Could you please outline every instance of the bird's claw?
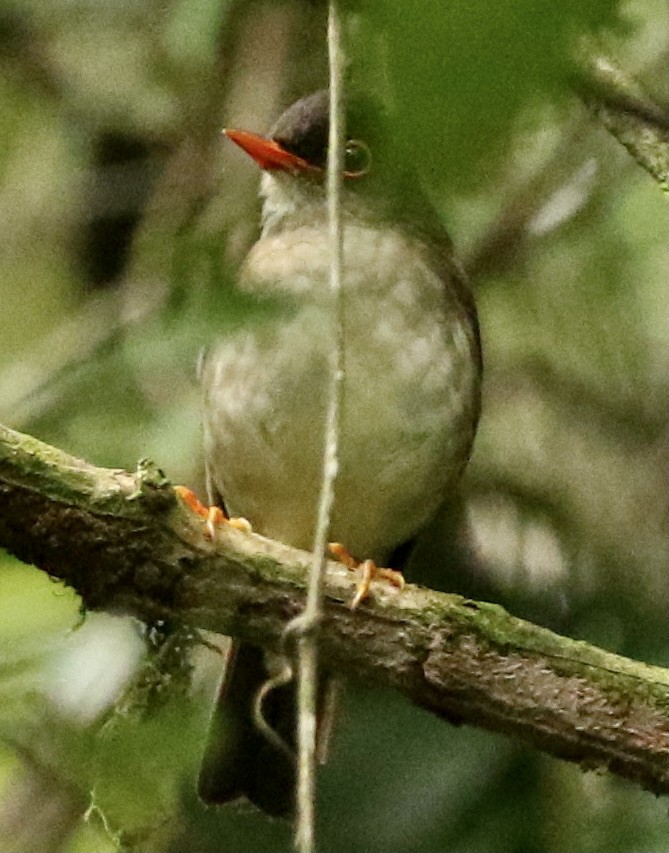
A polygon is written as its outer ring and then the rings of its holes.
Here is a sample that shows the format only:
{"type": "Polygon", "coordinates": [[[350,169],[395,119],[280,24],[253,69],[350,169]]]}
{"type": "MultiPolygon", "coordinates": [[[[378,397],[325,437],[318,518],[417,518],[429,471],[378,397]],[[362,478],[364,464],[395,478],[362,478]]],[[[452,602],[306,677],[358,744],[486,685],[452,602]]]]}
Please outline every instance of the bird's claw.
{"type": "Polygon", "coordinates": [[[228,524],[235,528],[244,532],[252,532],[252,527],[248,520],[240,517],[228,518],[220,507],[213,505],[208,507],[202,504],[193,491],[183,486],[175,486],[174,490],[184,503],[193,511],[206,520],[206,537],[212,540],[215,539],[217,528],[223,524],[228,524]]]}
{"type": "Polygon", "coordinates": [[[369,597],[371,590],[371,582],[377,580],[384,580],[399,589],[405,587],[405,580],[401,572],[388,568],[378,567],[373,560],[369,559],[362,561],[357,561],[341,543],[330,543],[328,547],[331,554],[351,571],[361,569],[361,577],[357,584],[356,593],[350,604],[350,609],[356,609],[360,603],[369,597]]]}

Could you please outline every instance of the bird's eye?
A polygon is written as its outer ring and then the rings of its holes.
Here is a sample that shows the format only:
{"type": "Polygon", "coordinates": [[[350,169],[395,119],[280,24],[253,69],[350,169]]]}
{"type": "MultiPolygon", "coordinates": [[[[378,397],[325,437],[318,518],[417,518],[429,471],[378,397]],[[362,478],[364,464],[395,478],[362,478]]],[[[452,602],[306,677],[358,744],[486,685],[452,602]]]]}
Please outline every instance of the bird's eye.
{"type": "Polygon", "coordinates": [[[371,152],[367,144],[360,140],[352,139],[347,141],[345,151],[345,169],[344,173],[346,177],[354,178],[361,177],[368,173],[370,169],[372,160],[371,152]]]}

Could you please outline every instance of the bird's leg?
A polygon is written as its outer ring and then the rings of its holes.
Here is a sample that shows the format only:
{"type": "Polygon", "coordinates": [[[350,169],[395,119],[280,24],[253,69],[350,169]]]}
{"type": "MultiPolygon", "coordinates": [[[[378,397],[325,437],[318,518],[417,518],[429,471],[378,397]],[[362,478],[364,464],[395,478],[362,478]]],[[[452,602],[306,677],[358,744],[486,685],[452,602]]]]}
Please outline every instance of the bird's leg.
{"type": "Polygon", "coordinates": [[[174,490],[181,499],[189,508],[202,517],[206,519],[206,536],[214,540],[217,526],[225,523],[245,532],[251,532],[252,528],[250,523],[247,519],[239,517],[228,518],[221,508],[215,505],[210,506],[206,506],[202,504],[193,491],[183,486],[175,486],[174,490]]]}
{"type": "Polygon", "coordinates": [[[362,574],[357,586],[356,593],[350,605],[351,609],[356,609],[360,603],[370,596],[372,580],[383,580],[400,589],[404,588],[405,580],[401,572],[388,568],[378,567],[373,560],[369,559],[362,561],[355,559],[342,543],[329,543],[328,548],[331,554],[348,569],[352,571],[360,569],[362,574]]]}

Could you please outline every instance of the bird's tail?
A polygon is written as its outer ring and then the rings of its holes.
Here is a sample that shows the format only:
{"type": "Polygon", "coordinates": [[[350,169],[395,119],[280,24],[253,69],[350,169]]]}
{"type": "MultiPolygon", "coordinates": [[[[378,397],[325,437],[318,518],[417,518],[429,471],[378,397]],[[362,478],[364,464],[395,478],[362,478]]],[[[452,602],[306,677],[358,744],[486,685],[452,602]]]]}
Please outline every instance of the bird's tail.
{"type": "MultiPolygon", "coordinates": [[[[206,804],[221,804],[245,798],[269,815],[288,817],[294,812],[296,776],[295,745],[296,719],[296,694],[295,681],[274,688],[267,693],[262,703],[263,727],[269,727],[274,734],[271,738],[259,727],[255,708],[259,692],[271,677],[263,650],[248,643],[233,643],[228,658],[215,702],[198,782],[198,794],[206,804]]],[[[334,687],[320,689],[319,704],[319,754],[323,755],[331,724],[334,687]]]]}
{"type": "MultiPolygon", "coordinates": [[[[215,702],[198,782],[198,794],[206,804],[221,804],[245,797],[269,815],[286,816],[293,811],[295,780],[295,762],[288,752],[266,738],[254,721],[254,706],[258,692],[270,677],[262,650],[254,645],[233,643],[215,702]]],[[[263,705],[263,715],[267,723],[285,743],[289,750],[294,748],[295,693],[293,684],[272,690],[263,705]]]]}

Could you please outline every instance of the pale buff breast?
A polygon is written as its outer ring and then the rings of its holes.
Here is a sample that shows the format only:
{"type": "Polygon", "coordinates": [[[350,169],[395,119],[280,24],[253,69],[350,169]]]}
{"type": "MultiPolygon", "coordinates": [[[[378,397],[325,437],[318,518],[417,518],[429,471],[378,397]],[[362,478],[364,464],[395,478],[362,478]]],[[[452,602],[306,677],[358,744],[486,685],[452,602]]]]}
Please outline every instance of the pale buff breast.
{"type": "MultiPolygon", "coordinates": [[[[393,230],[348,225],[345,230],[345,371],[339,467],[330,535],[361,557],[381,557],[410,537],[431,517],[463,467],[472,441],[478,403],[478,378],[472,353],[474,332],[455,309],[454,296],[430,266],[424,245],[393,230]]],[[[311,548],[322,466],[327,354],[332,332],[327,296],[328,250],[324,230],[305,226],[259,241],[248,256],[240,286],[249,291],[286,294],[294,298],[293,312],[252,326],[219,343],[204,365],[205,447],[211,479],[232,513],[247,517],[258,532],[302,548],[311,548]]]]}

